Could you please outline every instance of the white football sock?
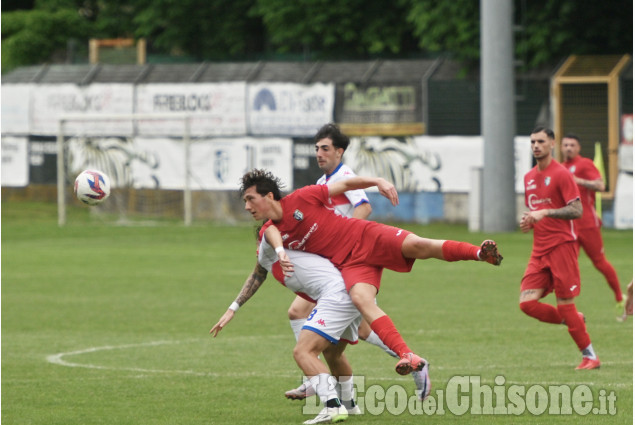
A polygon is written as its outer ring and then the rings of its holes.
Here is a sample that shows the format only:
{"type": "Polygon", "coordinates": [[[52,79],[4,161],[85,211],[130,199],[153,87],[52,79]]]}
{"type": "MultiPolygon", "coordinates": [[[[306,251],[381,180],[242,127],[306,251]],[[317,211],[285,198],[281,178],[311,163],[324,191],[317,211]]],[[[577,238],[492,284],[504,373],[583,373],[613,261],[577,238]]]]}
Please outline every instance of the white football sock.
{"type": "Polygon", "coordinates": [[[383,350],[388,354],[393,357],[397,358],[400,357],[396,355],[396,353],[386,346],[376,333],[372,330],[369,335],[366,339],[365,341],[376,346],[377,346],[383,350]]]}
{"type": "Polygon", "coordinates": [[[592,344],[589,344],[589,346],[582,350],[582,353],[583,357],[586,357],[596,361],[597,357],[597,356],[593,349],[592,344]]]}
{"type": "Polygon", "coordinates": [[[337,384],[337,380],[332,376],[327,373],[323,373],[314,376],[310,378],[310,382],[312,386],[315,390],[322,403],[326,405],[327,400],[336,399],[338,398],[336,388],[337,384]]]}
{"type": "Polygon", "coordinates": [[[354,393],[353,376],[340,376],[339,381],[339,392],[340,397],[339,397],[342,402],[347,402],[353,400],[354,402],[354,393]]]}
{"type": "Polygon", "coordinates": [[[299,335],[305,322],[306,322],[306,319],[290,319],[289,321],[296,340],[296,342],[299,338],[299,335]]]}

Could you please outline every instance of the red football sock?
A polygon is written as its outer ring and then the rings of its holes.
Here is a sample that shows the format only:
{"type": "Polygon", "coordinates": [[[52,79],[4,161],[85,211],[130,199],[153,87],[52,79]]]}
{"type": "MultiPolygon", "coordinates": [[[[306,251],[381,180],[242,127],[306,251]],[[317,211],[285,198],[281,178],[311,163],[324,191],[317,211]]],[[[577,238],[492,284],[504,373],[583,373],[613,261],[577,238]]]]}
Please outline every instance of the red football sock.
{"type": "Polygon", "coordinates": [[[401,357],[403,354],[412,352],[403,339],[394,325],[394,324],[388,315],[384,315],[375,320],[370,324],[371,328],[384,343],[387,346],[398,355],[401,357]]]}
{"type": "Polygon", "coordinates": [[[543,322],[555,324],[561,324],[563,320],[557,309],[553,306],[545,303],[542,303],[536,300],[531,300],[520,303],[520,309],[526,314],[539,320],[543,322]]]}
{"type": "Polygon", "coordinates": [[[616,301],[622,301],[623,297],[618,277],[615,270],[612,265],[608,262],[604,256],[597,260],[594,259],[593,262],[594,266],[604,275],[609,285],[614,292],[616,301]]]}
{"type": "Polygon", "coordinates": [[[581,351],[591,344],[591,340],[589,334],[587,333],[584,321],[579,316],[575,304],[562,304],[557,307],[558,311],[568,327],[568,330],[571,336],[581,351]]]}
{"type": "Polygon", "coordinates": [[[442,245],[442,251],[444,260],[450,262],[464,260],[478,260],[478,254],[480,247],[470,244],[470,243],[454,241],[450,240],[446,240],[442,245]]]}

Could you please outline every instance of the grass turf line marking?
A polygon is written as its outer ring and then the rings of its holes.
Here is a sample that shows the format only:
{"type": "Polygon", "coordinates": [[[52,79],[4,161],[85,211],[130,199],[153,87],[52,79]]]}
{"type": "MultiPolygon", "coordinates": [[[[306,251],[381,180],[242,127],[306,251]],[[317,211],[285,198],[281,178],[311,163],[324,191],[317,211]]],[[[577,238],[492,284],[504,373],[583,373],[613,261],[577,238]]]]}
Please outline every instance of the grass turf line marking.
{"type": "MultiPolygon", "coordinates": [[[[132,367],[102,366],[104,365],[78,363],[64,360],[63,358],[69,356],[76,356],[101,351],[118,350],[145,347],[154,347],[164,345],[171,345],[194,342],[199,342],[203,339],[191,339],[189,340],[164,340],[141,343],[117,345],[109,345],[53,354],[46,356],[46,361],[52,364],[68,367],[93,369],[102,370],[114,370],[127,371],[141,373],[166,374],[183,374],[192,376],[211,377],[244,377],[263,376],[296,377],[296,374],[264,374],[260,372],[229,373],[200,372],[189,370],[173,370],[151,369],[132,367]]],[[[252,339],[260,337],[246,336],[238,336],[231,338],[225,338],[225,340],[234,339],[252,339]]],[[[287,338],[289,335],[269,335],[269,339],[287,338]]]]}

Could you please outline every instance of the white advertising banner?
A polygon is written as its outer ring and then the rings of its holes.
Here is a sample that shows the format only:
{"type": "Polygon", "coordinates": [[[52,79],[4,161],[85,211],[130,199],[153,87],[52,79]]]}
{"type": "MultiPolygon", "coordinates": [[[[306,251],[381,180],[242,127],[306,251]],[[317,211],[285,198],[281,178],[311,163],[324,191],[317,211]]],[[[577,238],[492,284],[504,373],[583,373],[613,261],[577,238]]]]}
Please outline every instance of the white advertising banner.
{"type": "MultiPolygon", "coordinates": [[[[292,140],[283,138],[247,138],[225,139],[216,139],[193,141],[190,146],[190,172],[191,178],[189,187],[193,190],[238,190],[242,174],[253,168],[262,168],[270,170],[283,181],[285,188],[293,188],[292,151],[292,140]]],[[[136,188],[156,188],[178,190],[183,190],[185,186],[185,152],[183,143],[179,140],[165,139],[136,138],[134,142],[136,154],[139,158],[152,158],[152,161],[135,161],[131,163],[133,183],[136,188]]]]}
{"type": "MultiPolygon", "coordinates": [[[[383,177],[394,183],[398,191],[409,192],[427,191],[456,192],[470,192],[470,170],[474,167],[482,167],[484,162],[483,157],[483,137],[447,136],[441,137],[423,136],[421,137],[383,138],[379,137],[351,138],[351,143],[344,156],[344,160],[358,175],[383,177]]],[[[524,174],[530,170],[532,162],[529,137],[525,136],[517,136],[514,141],[515,145],[515,187],[517,193],[524,193],[523,180],[524,174]]]]}
{"type": "MultiPolygon", "coordinates": [[[[37,86],[37,90],[32,90],[31,97],[32,103],[31,126],[31,133],[38,135],[58,135],[58,119],[64,115],[90,114],[107,115],[131,114],[133,102],[133,84],[93,84],[86,86],[78,86],[74,84],[42,84],[37,86]]],[[[84,135],[89,136],[112,135],[131,135],[133,127],[131,120],[109,120],[84,122],[76,121],[68,122],[65,126],[65,134],[71,136],[84,135]]]]}
{"type": "Polygon", "coordinates": [[[28,185],[29,181],[28,146],[28,139],[25,137],[13,137],[3,136],[1,139],[1,154],[2,158],[1,175],[1,186],[6,187],[23,187],[28,185]]]}
{"type": "Polygon", "coordinates": [[[31,93],[35,86],[31,84],[2,84],[1,89],[1,128],[2,134],[18,134],[25,135],[29,134],[30,98],[31,93]]]}
{"type": "MultiPolygon", "coordinates": [[[[146,84],[137,86],[135,112],[141,114],[191,114],[190,125],[190,134],[194,136],[246,136],[245,100],[246,92],[246,83],[242,82],[234,83],[210,84],[191,83],[183,84],[146,84]]],[[[143,136],[182,136],[184,132],[184,125],[183,120],[163,119],[165,120],[139,121],[139,134],[143,136]]]]}
{"type": "Polygon", "coordinates": [[[335,92],[333,84],[319,84],[305,85],[289,83],[261,83],[261,84],[248,84],[248,112],[249,132],[253,135],[272,135],[306,137],[312,137],[322,125],[333,121],[335,92]]]}

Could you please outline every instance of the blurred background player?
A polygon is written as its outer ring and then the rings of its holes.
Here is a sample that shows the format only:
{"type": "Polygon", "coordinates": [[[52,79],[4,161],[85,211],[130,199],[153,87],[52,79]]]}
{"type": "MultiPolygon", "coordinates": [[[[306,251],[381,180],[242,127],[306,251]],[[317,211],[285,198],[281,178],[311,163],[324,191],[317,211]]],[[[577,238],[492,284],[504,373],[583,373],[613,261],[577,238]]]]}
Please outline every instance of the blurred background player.
{"type": "Polygon", "coordinates": [[[553,159],[552,153],[555,143],[553,130],[541,127],[533,131],[530,138],[533,155],[537,162],[536,166],[524,176],[525,202],[530,211],[523,214],[520,225],[522,232],[528,232],[533,229],[533,246],[530,259],[521,282],[520,309],[526,314],[543,322],[555,324],[566,324],[569,332],[584,357],[577,369],[595,369],[600,367],[600,360],[595,353],[582,314],[578,312],[574,301],[580,292],[580,275],[578,261],[578,250],[573,222],[582,215],[582,205],[579,191],[572,175],[563,166],[553,159]],[[538,301],[552,291],[556,292],[557,308],[538,301]]]}
{"type": "MultiPolygon", "coordinates": [[[[353,170],[342,162],[343,156],[350,143],[349,137],[342,133],[339,127],[332,122],[321,127],[314,137],[316,157],[319,168],[325,173],[317,180],[317,184],[326,184],[357,176],[353,170]]],[[[333,198],[334,210],[339,215],[367,220],[373,210],[364,189],[358,189],[345,192],[333,198]]],[[[301,329],[315,305],[311,302],[297,295],[289,308],[288,315],[291,327],[297,340],[301,329]]],[[[359,338],[380,348],[393,357],[399,357],[383,343],[367,322],[363,320],[359,329],[359,338]]],[[[418,395],[425,394],[425,389],[429,386],[428,367],[420,371],[413,371],[412,374],[418,395]]],[[[309,396],[313,395],[312,386],[304,382],[299,387],[286,392],[285,397],[292,399],[303,399],[309,396]]]]}
{"type": "Polygon", "coordinates": [[[582,217],[574,221],[578,242],[591,260],[596,269],[602,273],[613,292],[617,303],[616,308],[617,314],[621,315],[624,309],[624,300],[617,274],[614,268],[606,258],[601,232],[602,223],[595,210],[596,191],[601,192],[605,190],[605,185],[600,172],[595,166],[593,161],[580,155],[581,146],[579,138],[572,134],[568,134],[561,140],[561,150],[564,162],[561,164],[572,173],[579,190],[583,209],[582,217]]]}

